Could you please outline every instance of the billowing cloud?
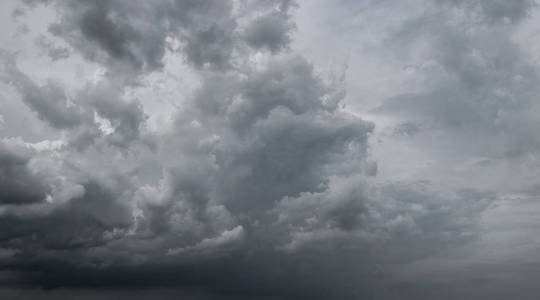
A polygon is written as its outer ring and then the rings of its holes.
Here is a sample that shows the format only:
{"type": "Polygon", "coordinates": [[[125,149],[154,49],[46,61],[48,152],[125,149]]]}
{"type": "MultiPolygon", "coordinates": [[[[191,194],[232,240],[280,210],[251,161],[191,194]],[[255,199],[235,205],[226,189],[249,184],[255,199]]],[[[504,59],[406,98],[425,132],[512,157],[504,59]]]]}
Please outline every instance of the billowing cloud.
{"type": "MultiPolygon", "coordinates": [[[[39,299],[61,295],[68,297],[131,297],[133,289],[166,297],[186,296],[203,299],[422,299],[449,289],[453,270],[448,260],[479,261],[479,249],[503,239],[497,221],[509,199],[531,199],[538,195],[533,170],[538,166],[537,101],[537,66],[535,54],[525,41],[537,6],[531,1],[407,1],[395,6],[384,1],[326,3],[279,0],[40,1],[28,0],[7,4],[11,36],[0,37],[12,43],[1,51],[0,138],[0,280],[0,293],[13,298],[13,290],[39,299]],[[344,72],[335,70],[335,56],[349,52],[344,72]],[[19,118],[25,126],[16,129],[12,123],[19,118]],[[504,170],[514,171],[515,176],[506,180],[504,170]]],[[[470,274],[458,280],[492,280],[487,267],[472,267],[470,274]]],[[[493,254],[492,268],[500,269],[510,264],[493,254]]],[[[465,287],[463,295],[475,295],[473,288],[465,287]]],[[[531,235],[535,229],[519,231],[531,235]]]]}

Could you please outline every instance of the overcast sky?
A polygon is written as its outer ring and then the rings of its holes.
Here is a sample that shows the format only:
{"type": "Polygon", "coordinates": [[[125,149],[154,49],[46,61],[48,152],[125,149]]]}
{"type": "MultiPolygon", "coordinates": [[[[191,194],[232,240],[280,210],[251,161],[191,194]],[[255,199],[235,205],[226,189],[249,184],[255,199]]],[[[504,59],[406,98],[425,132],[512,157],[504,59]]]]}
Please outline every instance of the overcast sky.
{"type": "Polygon", "coordinates": [[[0,8],[0,299],[363,299],[400,300],[407,299],[540,299],[540,9],[534,0],[154,0],[2,0],[0,8]]]}

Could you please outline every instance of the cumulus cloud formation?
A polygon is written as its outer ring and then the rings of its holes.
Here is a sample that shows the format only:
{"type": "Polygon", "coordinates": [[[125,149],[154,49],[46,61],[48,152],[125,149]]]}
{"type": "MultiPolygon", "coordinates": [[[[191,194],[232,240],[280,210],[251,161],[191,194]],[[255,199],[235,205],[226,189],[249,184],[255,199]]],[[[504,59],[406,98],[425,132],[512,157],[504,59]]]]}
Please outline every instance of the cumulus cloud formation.
{"type": "MultiPolygon", "coordinates": [[[[63,298],[144,299],[150,297],[204,299],[458,299],[470,297],[492,299],[500,295],[485,288],[486,281],[511,291],[521,290],[522,299],[533,299],[540,291],[520,275],[526,262],[538,263],[537,244],[518,239],[523,245],[479,256],[490,244],[502,245],[509,229],[500,225],[504,221],[523,238],[539,233],[535,222],[518,216],[520,207],[536,208],[538,151],[537,63],[535,26],[538,13],[535,1],[405,1],[399,4],[385,2],[260,0],[58,1],[24,0],[3,2],[6,27],[0,57],[0,276],[0,297],[63,298]],[[502,276],[500,270],[511,267],[512,278],[502,276]],[[471,262],[470,273],[455,269],[471,262]],[[515,210],[502,209],[515,202],[515,210]],[[348,57],[340,71],[341,57],[348,57]]],[[[538,271],[526,269],[536,279],[538,271]]]]}

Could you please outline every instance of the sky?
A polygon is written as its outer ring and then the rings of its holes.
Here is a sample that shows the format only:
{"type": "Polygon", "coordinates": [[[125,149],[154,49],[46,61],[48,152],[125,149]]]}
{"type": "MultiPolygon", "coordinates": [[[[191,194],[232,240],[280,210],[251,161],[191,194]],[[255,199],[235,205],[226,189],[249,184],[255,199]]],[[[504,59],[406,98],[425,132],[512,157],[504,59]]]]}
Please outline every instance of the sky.
{"type": "Polygon", "coordinates": [[[448,299],[538,299],[540,292],[540,151],[540,6],[534,0],[334,0],[5,0],[0,3],[0,267],[0,299],[344,299],[448,299]]]}

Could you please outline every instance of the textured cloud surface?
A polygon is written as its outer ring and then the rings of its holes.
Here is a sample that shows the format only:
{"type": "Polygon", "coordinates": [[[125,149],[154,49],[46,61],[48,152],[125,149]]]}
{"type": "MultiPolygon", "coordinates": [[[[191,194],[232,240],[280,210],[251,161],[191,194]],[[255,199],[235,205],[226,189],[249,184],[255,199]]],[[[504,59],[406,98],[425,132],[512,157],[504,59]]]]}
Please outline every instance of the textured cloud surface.
{"type": "Polygon", "coordinates": [[[538,74],[537,4],[533,1],[436,0],[378,1],[203,0],[127,1],[29,0],[2,2],[0,70],[0,298],[13,299],[439,299],[537,299],[540,290],[535,283],[540,277],[538,205],[540,156],[538,74]]]}

